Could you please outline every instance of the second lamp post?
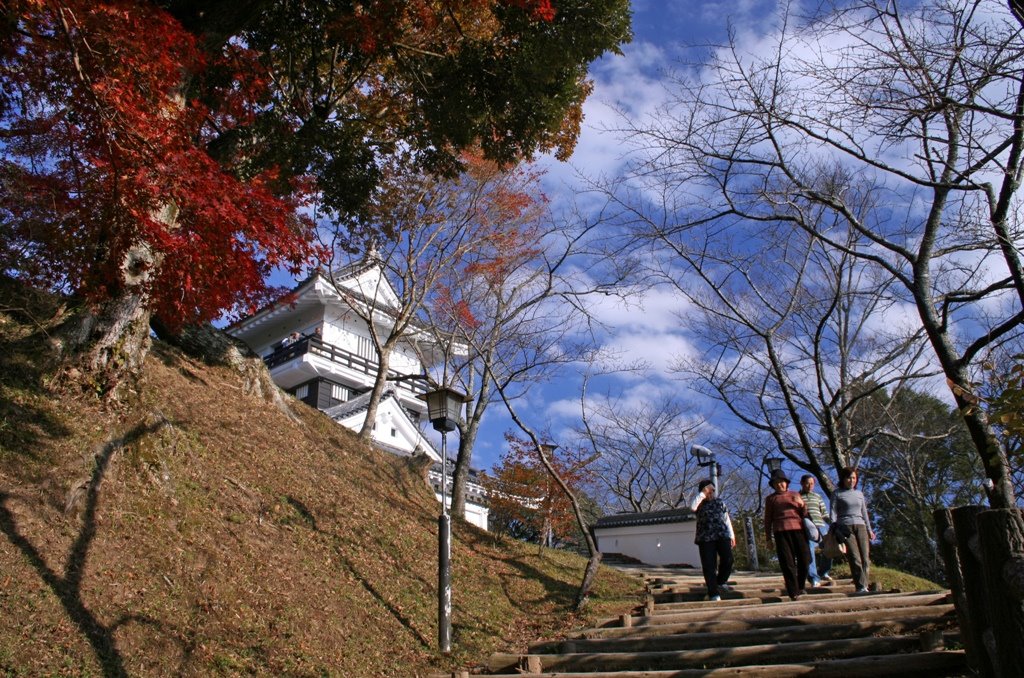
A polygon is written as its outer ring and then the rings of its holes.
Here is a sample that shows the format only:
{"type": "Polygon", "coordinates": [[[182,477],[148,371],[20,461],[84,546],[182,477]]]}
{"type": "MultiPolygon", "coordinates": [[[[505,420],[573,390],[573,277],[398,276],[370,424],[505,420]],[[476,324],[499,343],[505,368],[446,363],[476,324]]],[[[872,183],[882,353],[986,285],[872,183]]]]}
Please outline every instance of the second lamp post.
{"type": "Polygon", "coordinates": [[[441,458],[442,462],[441,485],[441,513],[438,518],[439,536],[438,561],[438,638],[439,648],[442,653],[449,653],[451,649],[451,585],[450,568],[451,546],[451,520],[448,510],[447,487],[448,482],[446,438],[448,432],[456,430],[462,414],[462,408],[468,397],[464,395],[447,387],[423,394],[420,398],[427,402],[428,418],[434,429],[441,433],[441,458]]]}

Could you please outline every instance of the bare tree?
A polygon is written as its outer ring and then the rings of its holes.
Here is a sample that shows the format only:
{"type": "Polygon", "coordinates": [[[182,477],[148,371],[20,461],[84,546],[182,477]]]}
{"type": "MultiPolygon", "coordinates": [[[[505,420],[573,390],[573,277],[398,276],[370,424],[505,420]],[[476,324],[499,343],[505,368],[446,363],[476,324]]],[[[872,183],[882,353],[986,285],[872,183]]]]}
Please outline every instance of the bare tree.
{"type": "Polygon", "coordinates": [[[857,414],[866,398],[936,373],[921,357],[926,345],[919,326],[901,327],[897,321],[900,307],[893,295],[894,278],[839,250],[832,249],[799,227],[784,223],[768,231],[760,223],[738,220],[728,223],[678,225],[665,218],[679,211],[665,209],[664,203],[649,208],[631,198],[622,203],[629,208],[631,232],[650,253],[645,259],[653,281],[668,285],[689,302],[680,320],[703,349],[700,355],[679,360],[675,367],[697,391],[722,403],[742,427],[722,441],[723,446],[746,454],[751,465],[757,468],[766,451],[773,450],[820,479],[822,487],[831,492],[834,482],[828,469],[856,463],[882,429],[859,427],[857,414]],[[761,444],[749,446],[752,431],[761,444]]]}
{"type": "Polygon", "coordinates": [[[589,375],[585,375],[581,391],[581,425],[577,431],[598,457],[592,466],[597,486],[603,489],[602,502],[606,509],[614,511],[643,512],[678,508],[687,505],[693,491],[692,478],[694,464],[687,452],[692,437],[703,425],[703,419],[688,416],[687,411],[676,399],[668,397],[656,401],[633,404],[626,403],[621,396],[615,397],[606,394],[599,398],[588,398],[589,375]]]}
{"type": "Polygon", "coordinates": [[[592,240],[602,220],[585,220],[578,215],[556,224],[544,210],[505,224],[503,236],[473,250],[464,266],[445,279],[437,302],[429,310],[430,326],[439,331],[435,339],[438,344],[463,348],[462,354],[450,349],[446,365],[470,397],[465,421],[460,424],[459,446],[453,479],[452,510],[457,516],[464,510],[466,483],[479,430],[489,406],[506,398],[513,402],[569,364],[574,363],[591,350],[588,324],[592,320],[586,310],[587,299],[594,295],[618,294],[630,268],[622,261],[608,268],[596,263],[601,254],[592,240]],[[589,262],[586,272],[579,266],[582,261],[589,262]]]}
{"type": "Polygon", "coordinates": [[[531,443],[541,464],[563,493],[569,502],[589,555],[588,561],[574,603],[574,610],[578,612],[584,609],[589,599],[592,587],[597,575],[602,555],[598,548],[596,539],[587,520],[584,507],[580,499],[563,477],[559,473],[548,454],[549,445],[543,442],[534,428],[521,418],[512,400],[508,397],[504,388],[499,386],[496,390],[517,427],[525,434],[531,443]]]}
{"type": "MultiPolygon", "coordinates": [[[[505,238],[503,231],[508,222],[519,217],[530,201],[518,202],[537,177],[514,170],[504,170],[494,163],[467,156],[467,171],[454,179],[438,178],[396,161],[373,201],[374,222],[350,229],[338,228],[333,233],[329,249],[332,259],[348,255],[353,246],[351,232],[367,234],[358,244],[366,250],[365,267],[379,266],[383,275],[357,279],[355,283],[333,278],[338,269],[331,268],[333,285],[350,310],[365,323],[377,359],[375,377],[360,438],[369,439],[388,380],[424,376],[392,372],[392,359],[396,351],[407,351],[409,360],[417,356],[428,364],[440,360],[433,330],[425,323],[426,311],[442,288],[442,282],[464,272],[473,259],[473,253],[490,249],[505,238]]],[[[445,349],[451,351],[453,344],[448,340],[445,349]]]]}
{"type": "Polygon", "coordinates": [[[912,306],[959,408],[987,474],[994,484],[993,506],[1012,507],[1014,499],[1005,452],[972,393],[972,370],[987,347],[1018,338],[1024,314],[1024,277],[1019,255],[1018,195],[1024,146],[1024,44],[1016,20],[1005,8],[978,0],[932,0],[902,11],[900,3],[864,0],[838,5],[803,24],[784,13],[772,48],[749,54],[735,37],[698,70],[674,82],[673,99],[655,121],[629,129],[645,160],[637,165],[636,179],[671,187],[677,197],[687,197],[686,209],[672,214],[674,230],[681,232],[701,226],[724,233],[737,224],[757,224],[768,231],[794,225],[830,249],[845,254],[894,278],[893,299],[912,306]]]}

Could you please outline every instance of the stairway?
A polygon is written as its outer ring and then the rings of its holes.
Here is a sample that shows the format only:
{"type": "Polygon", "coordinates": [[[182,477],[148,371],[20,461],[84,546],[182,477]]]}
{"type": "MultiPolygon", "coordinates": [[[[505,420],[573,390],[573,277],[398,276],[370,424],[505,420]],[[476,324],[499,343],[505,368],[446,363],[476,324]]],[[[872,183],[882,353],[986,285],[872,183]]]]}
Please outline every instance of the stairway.
{"type": "MultiPolygon", "coordinates": [[[[877,591],[855,594],[851,584],[811,589],[797,601],[791,603],[781,588],[782,575],[736,574],[722,601],[707,601],[700,571],[631,568],[646,578],[646,604],[631,613],[578,632],[563,641],[533,643],[525,654],[496,653],[487,660],[488,676],[557,676],[561,678],[652,678],[821,676],[844,678],[895,676],[967,676],[966,657],[962,649],[945,649],[960,644],[955,615],[949,592],[911,593],[877,591]]],[[[445,675],[462,678],[467,671],[445,675]]]]}

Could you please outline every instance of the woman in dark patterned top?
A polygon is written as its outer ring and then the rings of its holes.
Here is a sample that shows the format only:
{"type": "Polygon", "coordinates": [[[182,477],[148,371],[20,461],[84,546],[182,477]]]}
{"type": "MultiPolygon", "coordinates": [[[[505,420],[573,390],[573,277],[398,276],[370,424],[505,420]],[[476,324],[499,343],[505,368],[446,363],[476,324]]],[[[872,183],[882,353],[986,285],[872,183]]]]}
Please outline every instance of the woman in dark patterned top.
{"type": "Polygon", "coordinates": [[[716,601],[721,600],[720,591],[729,589],[727,582],[732,571],[733,561],[733,551],[736,541],[730,517],[723,501],[715,496],[715,486],[709,479],[699,482],[698,491],[690,507],[696,514],[697,520],[695,542],[699,548],[701,563],[709,600],[716,601]]]}
{"type": "Polygon", "coordinates": [[[798,493],[788,491],[789,479],[781,472],[775,472],[769,481],[775,492],[765,499],[765,528],[768,546],[774,541],[787,592],[791,600],[795,600],[804,593],[808,574],[810,557],[809,546],[803,526],[803,520],[807,515],[806,503],[798,493]]]}

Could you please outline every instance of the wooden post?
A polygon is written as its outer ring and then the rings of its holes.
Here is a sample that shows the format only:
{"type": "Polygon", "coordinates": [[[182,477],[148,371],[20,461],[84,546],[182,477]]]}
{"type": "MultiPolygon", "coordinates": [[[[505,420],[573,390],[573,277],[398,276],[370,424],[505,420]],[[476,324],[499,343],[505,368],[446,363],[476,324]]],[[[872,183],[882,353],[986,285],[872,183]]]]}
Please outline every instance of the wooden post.
{"type": "Polygon", "coordinates": [[[996,675],[1005,678],[1020,675],[1024,662],[1024,590],[1021,583],[1024,578],[1024,517],[1020,509],[994,509],[978,513],[977,521],[982,557],[983,576],[988,584],[987,606],[995,644],[994,666],[996,675]]]}
{"type": "Polygon", "coordinates": [[[976,634],[972,630],[972,623],[962,575],[960,558],[957,548],[957,541],[953,523],[952,513],[949,508],[937,509],[933,514],[935,523],[937,547],[944,564],[946,577],[951,591],[969,666],[977,675],[991,675],[991,670],[984,669],[988,664],[988,656],[981,639],[981,628],[976,634]]]}
{"type": "Polygon", "coordinates": [[[746,516],[744,520],[744,531],[746,537],[750,569],[755,572],[760,570],[757,549],[756,537],[753,522],[752,516],[746,516]]]}
{"type": "Polygon", "coordinates": [[[964,594],[966,600],[969,622],[969,631],[961,629],[963,636],[970,632],[971,638],[970,642],[965,642],[965,647],[974,649],[976,655],[968,660],[980,676],[991,677],[996,675],[992,663],[992,651],[991,642],[985,642],[986,634],[991,637],[991,623],[987,612],[985,582],[980,559],[981,555],[977,531],[977,514],[985,508],[979,506],[954,507],[952,515],[964,594]]]}

